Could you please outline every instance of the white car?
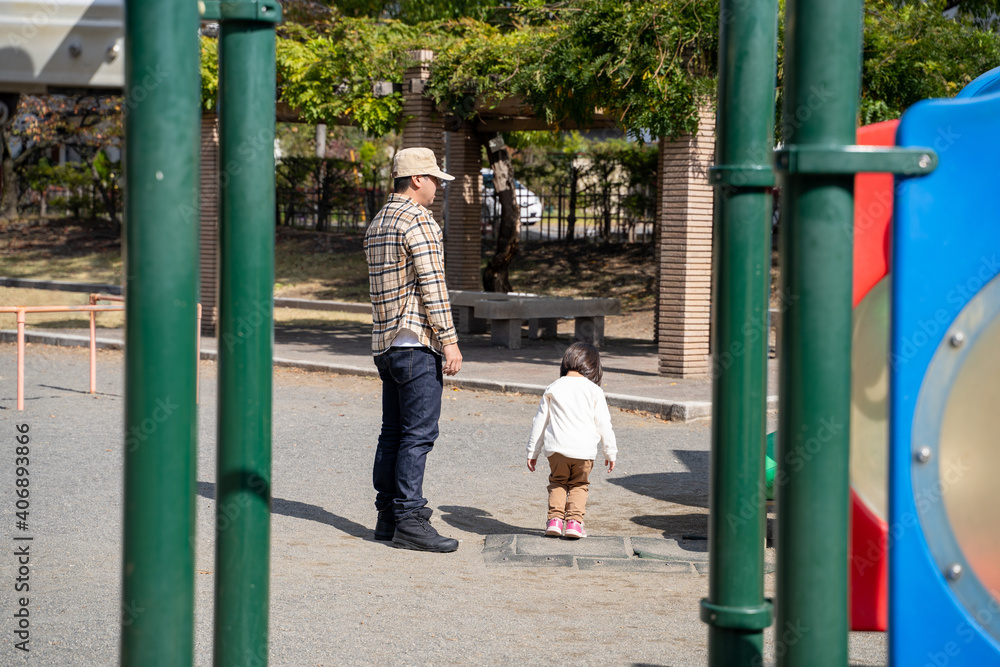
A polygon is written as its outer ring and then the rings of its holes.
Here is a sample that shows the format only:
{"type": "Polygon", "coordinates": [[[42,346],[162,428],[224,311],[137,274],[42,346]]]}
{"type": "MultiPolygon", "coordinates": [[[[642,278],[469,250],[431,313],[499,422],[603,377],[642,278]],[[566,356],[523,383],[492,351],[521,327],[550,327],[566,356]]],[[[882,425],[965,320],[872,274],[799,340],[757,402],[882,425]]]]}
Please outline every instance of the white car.
{"type": "MultiPolygon", "coordinates": [[[[541,220],[543,209],[542,202],[536,194],[529,190],[521,183],[515,179],[516,199],[520,209],[520,220],[522,225],[533,225],[541,220]]],[[[481,169],[483,185],[481,192],[482,206],[482,218],[484,227],[499,221],[500,215],[500,205],[493,184],[493,170],[488,168],[481,169]]]]}

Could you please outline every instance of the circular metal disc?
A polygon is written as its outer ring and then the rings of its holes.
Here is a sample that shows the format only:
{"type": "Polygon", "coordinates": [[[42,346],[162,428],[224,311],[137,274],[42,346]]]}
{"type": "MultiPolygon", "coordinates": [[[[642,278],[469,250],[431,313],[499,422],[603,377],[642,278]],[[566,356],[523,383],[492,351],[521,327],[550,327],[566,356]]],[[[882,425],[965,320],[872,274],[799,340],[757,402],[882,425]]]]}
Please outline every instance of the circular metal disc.
{"type": "MultiPolygon", "coordinates": [[[[1000,278],[993,279],[966,305],[945,333],[927,369],[916,406],[911,453],[915,504],[927,543],[942,576],[970,614],[996,638],[1000,639],[1000,550],[1000,480],[1000,427],[1000,278]]],[[[932,328],[933,322],[927,322],[924,330],[932,328]]]]}

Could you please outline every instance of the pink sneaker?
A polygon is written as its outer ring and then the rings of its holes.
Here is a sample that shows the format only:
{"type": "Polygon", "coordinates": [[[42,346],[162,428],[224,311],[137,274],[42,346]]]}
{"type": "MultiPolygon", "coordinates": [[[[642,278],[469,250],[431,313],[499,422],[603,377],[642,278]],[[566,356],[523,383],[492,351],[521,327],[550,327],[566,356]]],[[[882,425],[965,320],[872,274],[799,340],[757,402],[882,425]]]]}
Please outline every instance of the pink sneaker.
{"type": "Polygon", "coordinates": [[[553,518],[548,520],[545,532],[545,536],[558,537],[562,536],[564,527],[564,520],[559,518],[553,518]]]}
{"type": "Polygon", "coordinates": [[[587,537],[587,534],[582,523],[574,520],[569,520],[566,524],[564,535],[565,537],[575,539],[583,538],[587,537]]]}

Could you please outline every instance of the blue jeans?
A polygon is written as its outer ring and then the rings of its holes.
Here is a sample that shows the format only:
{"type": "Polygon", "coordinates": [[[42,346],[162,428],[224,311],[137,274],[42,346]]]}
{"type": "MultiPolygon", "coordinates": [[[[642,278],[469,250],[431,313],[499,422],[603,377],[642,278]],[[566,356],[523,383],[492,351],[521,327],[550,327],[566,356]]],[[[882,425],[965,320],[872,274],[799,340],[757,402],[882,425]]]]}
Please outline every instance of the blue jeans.
{"type": "Polygon", "coordinates": [[[442,358],[426,347],[395,347],[373,358],[382,382],[382,426],[373,466],[373,482],[376,493],[376,509],[381,512],[392,508],[397,521],[427,504],[422,489],[426,458],[437,438],[443,388],[442,358]]]}

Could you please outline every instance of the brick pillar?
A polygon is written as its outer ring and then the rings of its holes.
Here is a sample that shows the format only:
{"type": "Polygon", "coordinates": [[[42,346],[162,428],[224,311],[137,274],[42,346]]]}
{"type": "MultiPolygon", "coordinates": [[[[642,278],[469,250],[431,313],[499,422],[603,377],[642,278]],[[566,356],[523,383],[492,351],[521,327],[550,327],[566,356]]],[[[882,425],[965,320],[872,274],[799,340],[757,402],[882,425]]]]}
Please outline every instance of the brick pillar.
{"type": "Polygon", "coordinates": [[[673,141],[660,140],[658,172],[659,176],[658,206],[659,216],[657,251],[659,290],[657,328],[659,371],[662,375],[687,378],[708,376],[710,370],[709,345],[711,284],[713,205],[713,190],[707,180],[707,171],[714,161],[715,112],[709,107],[702,110],[697,134],[683,136],[673,141]]]}
{"type": "MultiPolygon", "coordinates": [[[[444,163],[445,151],[443,117],[436,111],[433,101],[423,95],[424,85],[430,74],[430,63],[433,59],[433,51],[427,50],[409,51],[410,57],[417,61],[416,65],[405,70],[403,81],[403,116],[410,118],[403,129],[402,138],[402,148],[425,147],[433,150],[440,166],[444,163]]],[[[444,196],[437,196],[434,203],[430,208],[436,221],[444,227],[444,196]]]]}
{"type": "Polygon", "coordinates": [[[202,332],[211,335],[215,334],[218,311],[218,248],[219,192],[218,178],[219,172],[219,143],[218,116],[213,113],[202,114],[201,129],[200,162],[200,300],[202,306],[202,332]]]}
{"type": "Polygon", "coordinates": [[[480,273],[481,249],[481,176],[480,171],[482,156],[480,138],[473,130],[470,123],[464,123],[457,132],[449,133],[447,164],[448,173],[457,177],[446,188],[448,202],[448,226],[445,243],[445,256],[447,281],[450,289],[482,290],[482,281],[480,273]]]}

